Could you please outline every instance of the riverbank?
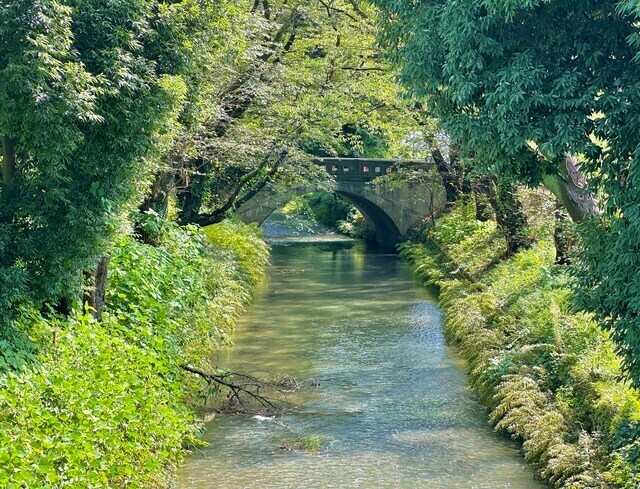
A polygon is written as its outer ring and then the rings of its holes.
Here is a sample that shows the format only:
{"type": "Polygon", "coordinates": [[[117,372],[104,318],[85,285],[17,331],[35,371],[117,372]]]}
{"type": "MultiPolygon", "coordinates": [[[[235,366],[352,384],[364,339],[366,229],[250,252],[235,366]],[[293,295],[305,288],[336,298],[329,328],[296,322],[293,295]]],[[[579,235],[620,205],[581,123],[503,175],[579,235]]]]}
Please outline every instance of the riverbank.
{"type": "Polygon", "coordinates": [[[555,487],[601,488],[636,488],[640,486],[640,430],[640,395],[621,379],[620,359],[615,355],[613,342],[588,315],[572,311],[570,280],[566,268],[554,265],[553,224],[553,204],[544,194],[529,194],[527,201],[534,204],[527,209],[534,241],[531,247],[506,260],[504,239],[493,221],[477,222],[473,203],[459,202],[431,228],[421,232],[402,247],[402,254],[410,261],[413,270],[429,284],[440,288],[439,303],[445,315],[445,333],[449,341],[458,345],[468,365],[469,383],[488,409],[490,418],[496,429],[506,431],[523,442],[522,449],[527,460],[534,465],[540,475],[555,487]]]}
{"type": "Polygon", "coordinates": [[[102,322],[96,322],[87,311],[69,319],[24,307],[11,332],[4,332],[0,338],[3,349],[0,355],[0,486],[6,488],[33,488],[168,487],[174,470],[182,459],[185,445],[196,442],[195,434],[201,425],[192,408],[200,401],[201,382],[179,368],[185,363],[209,369],[208,360],[215,349],[229,343],[229,333],[266,267],[268,251],[258,228],[228,221],[202,230],[162,223],[154,228],[155,246],[141,243],[126,235],[112,249],[105,315],[102,322]]]}

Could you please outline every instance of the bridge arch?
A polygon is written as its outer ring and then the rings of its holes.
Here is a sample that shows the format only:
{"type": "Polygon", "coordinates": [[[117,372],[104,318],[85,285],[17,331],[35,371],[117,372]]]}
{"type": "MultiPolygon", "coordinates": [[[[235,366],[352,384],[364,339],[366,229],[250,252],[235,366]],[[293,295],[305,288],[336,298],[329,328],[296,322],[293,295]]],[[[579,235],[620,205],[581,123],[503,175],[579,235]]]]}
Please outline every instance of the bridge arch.
{"type": "Polygon", "coordinates": [[[387,245],[394,245],[401,241],[402,237],[402,233],[389,215],[376,204],[359,195],[343,191],[335,191],[336,194],[354,206],[365,218],[374,230],[376,242],[387,245]]]}

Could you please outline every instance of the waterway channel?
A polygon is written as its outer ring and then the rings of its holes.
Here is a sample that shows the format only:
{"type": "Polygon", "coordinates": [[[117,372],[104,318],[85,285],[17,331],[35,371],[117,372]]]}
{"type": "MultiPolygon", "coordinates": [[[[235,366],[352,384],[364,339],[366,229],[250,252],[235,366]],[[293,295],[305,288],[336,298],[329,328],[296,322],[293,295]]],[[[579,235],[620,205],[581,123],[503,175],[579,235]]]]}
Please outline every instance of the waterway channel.
{"type": "Polygon", "coordinates": [[[316,236],[275,242],[267,279],[235,332],[235,349],[220,356],[218,363],[238,371],[260,371],[315,379],[318,385],[304,390],[294,401],[301,403],[279,419],[269,420],[220,415],[208,424],[203,438],[209,445],[195,450],[179,473],[180,489],[370,489],[543,488],[523,462],[516,443],[491,431],[484,409],[467,387],[463,362],[452,347],[446,345],[435,297],[418,283],[399,256],[355,242],[351,243],[316,236]],[[316,451],[290,449],[306,441],[321,447],[316,451]]]}

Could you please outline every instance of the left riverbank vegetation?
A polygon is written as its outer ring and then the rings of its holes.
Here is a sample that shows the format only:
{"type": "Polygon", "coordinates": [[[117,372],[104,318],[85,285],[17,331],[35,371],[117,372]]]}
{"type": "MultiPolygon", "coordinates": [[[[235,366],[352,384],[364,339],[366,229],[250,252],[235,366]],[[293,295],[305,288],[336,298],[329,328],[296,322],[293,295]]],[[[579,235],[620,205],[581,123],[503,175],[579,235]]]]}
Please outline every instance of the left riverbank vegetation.
{"type": "Polygon", "coordinates": [[[216,374],[209,361],[214,350],[228,343],[233,321],[251,295],[267,263],[267,249],[257,229],[228,219],[235,208],[260,191],[320,177],[312,157],[367,154],[394,155],[413,118],[374,41],[376,18],[373,8],[361,1],[324,1],[92,0],[0,1],[0,137],[2,144],[2,180],[0,184],[0,481],[1,487],[162,487],[170,485],[170,469],[180,461],[184,446],[194,442],[199,423],[193,409],[209,391],[195,370],[216,374]]]}
{"type": "Polygon", "coordinates": [[[265,267],[268,251],[256,227],[227,222],[202,230],[163,222],[154,224],[154,246],[140,242],[126,233],[112,243],[108,285],[101,322],[96,320],[90,309],[78,307],[65,317],[52,310],[42,311],[33,303],[21,302],[10,324],[3,323],[0,395],[0,481],[3,487],[157,487],[168,485],[170,470],[181,460],[184,444],[194,443],[199,423],[192,409],[201,402],[202,386],[180,367],[188,364],[211,370],[209,358],[213,350],[228,343],[233,324],[265,267]]]}

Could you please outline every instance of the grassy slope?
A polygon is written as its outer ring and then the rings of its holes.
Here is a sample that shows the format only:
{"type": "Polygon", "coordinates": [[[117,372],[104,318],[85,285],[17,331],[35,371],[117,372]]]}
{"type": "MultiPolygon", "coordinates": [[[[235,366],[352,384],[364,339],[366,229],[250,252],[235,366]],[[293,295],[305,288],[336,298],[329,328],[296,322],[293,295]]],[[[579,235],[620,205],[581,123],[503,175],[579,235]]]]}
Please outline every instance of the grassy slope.
{"type": "Polygon", "coordinates": [[[461,203],[440,220],[434,229],[426,231],[404,246],[403,252],[419,275],[440,287],[440,304],[445,313],[445,328],[448,339],[458,344],[468,364],[470,385],[490,411],[490,418],[496,427],[522,440],[525,457],[538,468],[541,475],[556,487],[640,487],[638,425],[640,418],[640,396],[621,379],[620,362],[614,352],[611,340],[587,315],[571,311],[570,305],[571,289],[566,270],[553,264],[554,252],[549,216],[554,215],[548,202],[542,194],[529,193],[526,197],[535,240],[532,247],[502,261],[505,247],[494,222],[476,222],[473,205],[461,203]]]}
{"type": "Polygon", "coordinates": [[[0,487],[44,488],[53,487],[93,488],[102,487],[163,487],[170,483],[170,470],[180,462],[185,444],[193,441],[199,423],[188,405],[196,400],[201,385],[180,370],[180,363],[204,365],[212,350],[228,341],[228,333],[266,265],[268,251],[257,228],[226,222],[203,231],[164,225],[158,247],[143,245],[126,236],[113,250],[105,319],[99,324],[86,313],[70,320],[53,317],[45,318],[35,311],[25,310],[10,337],[3,338],[0,366],[0,487]]]}

